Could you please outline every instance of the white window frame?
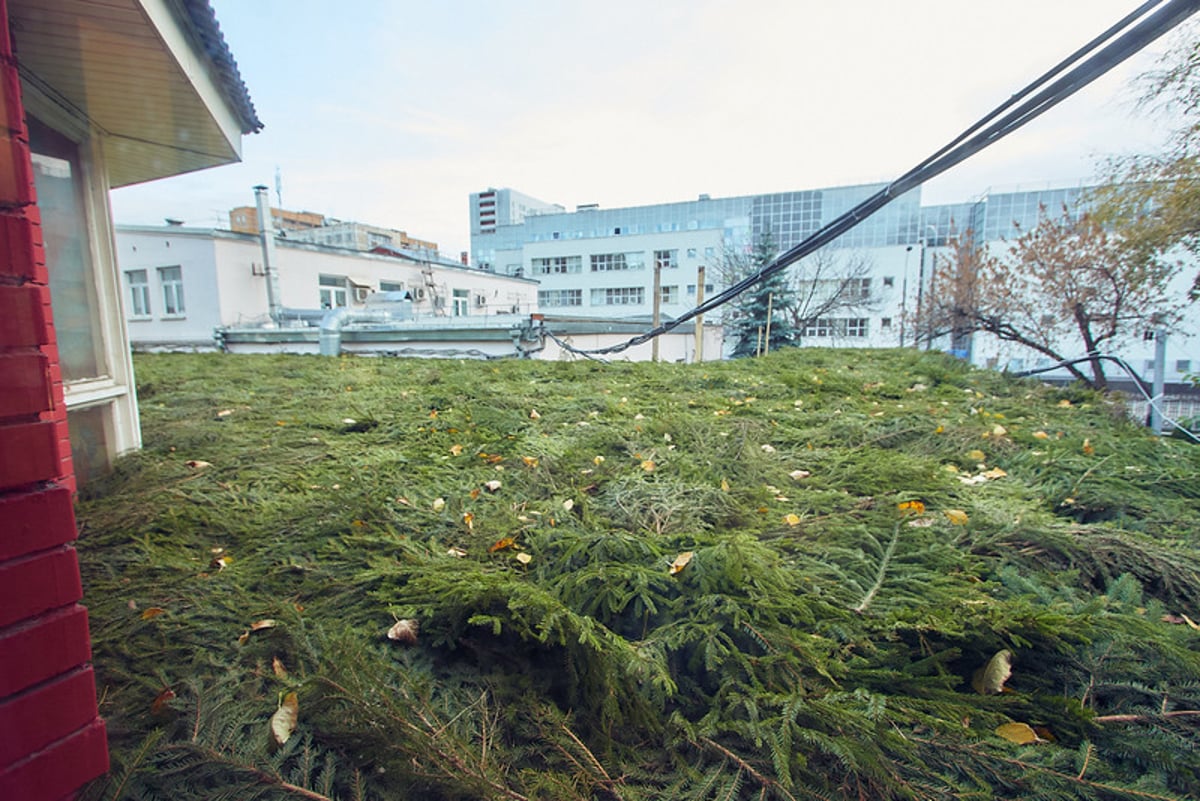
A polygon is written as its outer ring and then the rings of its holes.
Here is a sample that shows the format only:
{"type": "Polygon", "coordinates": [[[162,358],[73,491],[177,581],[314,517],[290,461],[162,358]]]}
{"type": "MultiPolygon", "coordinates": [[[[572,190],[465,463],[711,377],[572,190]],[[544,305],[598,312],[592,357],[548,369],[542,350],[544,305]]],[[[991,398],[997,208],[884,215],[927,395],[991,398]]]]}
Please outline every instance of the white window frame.
{"type": "Polygon", "coordinates": [[[463,289],[453,289],[451,298],[452,302],[452,316],[458,317],[463,316],[468,316],[470,312],[470,294],[469,290],[463,289]]]}
{"type": "Polygon", "coordinates": [[[148,269],[125,270],[125,275],[128,292],[127,296],[130,302],[129,317],[136,319],[149,319],[153,317],[148,269]]]}
{"type": "Polygon", "coordinates": [[[163,302],[163,318],[172,319],[178,319],[186,317],[186,296],[181,265],[156,267],[156,274],[160,285],[163,302]],[[177,271],[178,277],[168,277],[169,271],[177,271]]]}
{"type": "Polygon", "coordinates": [[[320,308],[325,309],[342,308],[348,306],[348,293],[347,288],[348,280],[345,276],[319,275],[318,280],[318,297],[320,308]]]}

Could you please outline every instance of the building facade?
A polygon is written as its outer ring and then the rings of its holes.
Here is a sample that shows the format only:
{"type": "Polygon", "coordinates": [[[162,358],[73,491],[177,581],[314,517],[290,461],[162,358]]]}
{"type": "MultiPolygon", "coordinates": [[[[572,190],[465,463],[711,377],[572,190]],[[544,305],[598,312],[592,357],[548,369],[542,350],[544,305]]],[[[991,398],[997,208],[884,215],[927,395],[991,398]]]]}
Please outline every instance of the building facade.
{"type": "MultiPolygon", "coordinates": [[[[177,226],[117,226],[116,240],[129,341],[136,348],[213,348],[215,328],[267,324],[269,309],[261,239],[257,235],[177,226]]],[[[387,255],[329,247],[278,237],[274,252],[283,308],[295,324],[318,322],[323,312],[340,308],[363,309],[372,294],[384,292],[405,293],[411,300],[414,317],[432,320],[532,313],[536,303],[536,282],[518,277],[496,275],[447,260],[420,260],[399,252],[387,255]]]]}
{"type": "MultiPolygon", "coordinates": [[[[409,236],[406,231],[361,223],[334,219],[315,212],[289,210],[272,207],[271,214],[274,231],[292,240],[365,251],[383,245],[402,249],[437,254],[438,243],[409,236]]],[[[257,207],[243,206],[229,210],[229,231],[257,235],[260,229],[257,207]]]]}
{"type": "MultiPolygon", "coordinates": [[[[861,202],[887,187],[883,183],[723,198],[700,197],[693,201],[611,209],[583,206],[569,213],[541,200],[522,220],[510,221],[497,215],[495,225],[476,224],[478,198],[513,191],[492,189],[472,195],[471,253],[477,266],[539,280],[538,303],[542,312],[597,317],[648,317],[653,311],[655,276],[658,272],[661,315],[670,319],[696,306],[698,285],[703,281],[705,298],[725,288],[732,279],[727,265],[767,235],[782,253],[861,202]]],[[[825,248],[790,268],[795,281],[816,275],[818,280],[797,287],[816,296],[836,284],[850,291],[829,315],[806,319],[799,332],[803,345],[873,347],[913,346],[916,332],[907,329],[929,291],[935,264],[949,255],[953,238],[970,229],[986,247],[1002,251],[1019,231],[1035,227],[1042,210],[1079,209],[1087,188],[1080,186],[985,193],[969,202],[923,206],[919,187],[896,199],[825,248]]],[[[1018,372],[1049,366],[1049,361],[1021,346],[976,333],[964,342],[937,344],[981,366],[1018,372]]],[[[1190,334],[1200,333],[1200,314],[1193,306],[1180,334],[1171,338],[1164,381],[1177,383],[1200,370],[1190,334]]],[[[1115,349],[1148,379],[1155,348],[1138,336],[1115,349]]],[[[1180,297],[1190,276],[1180,276],[1180,297]]]]}

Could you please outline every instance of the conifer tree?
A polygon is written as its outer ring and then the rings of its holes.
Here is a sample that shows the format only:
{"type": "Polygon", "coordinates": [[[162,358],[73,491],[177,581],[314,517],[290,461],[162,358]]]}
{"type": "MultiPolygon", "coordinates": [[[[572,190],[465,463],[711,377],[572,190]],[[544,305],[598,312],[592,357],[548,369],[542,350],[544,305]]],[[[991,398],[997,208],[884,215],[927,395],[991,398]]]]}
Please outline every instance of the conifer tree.
{"type": "MultiPolygon", "coordinates": [[[[741,294],[734,303],[730,325],[732,335],[736,342],[733,352],[734,357],[749,356],[797,344],[798,333],[790,321],[789,307],[794,304],[795,291],[785,270],[754,285],[741,294]]],[[[734,280],[740,280],[768,265],[777,254],[777,249],[773,236],[768,231],[755,239],[749,254],[725,254],[725,271],[734,280]]]]}

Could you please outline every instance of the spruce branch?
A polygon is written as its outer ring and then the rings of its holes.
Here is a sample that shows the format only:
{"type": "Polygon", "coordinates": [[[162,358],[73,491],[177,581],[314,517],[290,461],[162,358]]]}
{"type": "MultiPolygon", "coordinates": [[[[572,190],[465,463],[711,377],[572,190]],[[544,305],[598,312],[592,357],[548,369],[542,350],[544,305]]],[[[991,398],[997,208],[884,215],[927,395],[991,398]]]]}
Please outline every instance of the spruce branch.
{"type": "Polygon", "coordinates": [[[764,791],[768,788],[779,793],[790,801],[798,801],[795,797],[776,781],[766,776],[757,770],[747,761],[710,738],[702,737],[699,742],[689,739],[689,743],[699,750],[712,749],[735,764],[758,783],[764,791]]]}
{"type": "Polygon", "coordinates": [[[893,535],[880,562],[875,581],[862,600],[851,610],[861,615],[866,610],[882,586],[886,576],[887,570],[894,555],[899,537],[901,524],[898,520],[894,527],[893,535]]]}

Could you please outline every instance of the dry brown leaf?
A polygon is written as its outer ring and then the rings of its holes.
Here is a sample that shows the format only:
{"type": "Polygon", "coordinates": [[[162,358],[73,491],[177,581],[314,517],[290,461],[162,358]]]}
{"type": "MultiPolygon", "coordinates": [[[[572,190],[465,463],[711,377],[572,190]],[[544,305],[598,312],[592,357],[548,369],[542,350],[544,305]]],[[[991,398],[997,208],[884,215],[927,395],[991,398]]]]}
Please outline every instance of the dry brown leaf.
{"type": "Polygon", "coordinates": [[[539,414],[536,409],[531,409],[529,416],[531,420],[536,420],[541,418],[540,412],[539,414]]]}
{"type": "Polygon", "coordinates": [[[494,493],[500,490],[502,486],[502,482],[498,480],[490,480],[483,485],[486,490],[492,493],[494,493]]]}
{"type": "Polygon", "coordinates": [[[656,468],[656,463],[652,460],[645,460],[641,462],[641,468],[646,472],[653,472],[656,468]]]}
{"type": "Polygon", "coordinates": [[[144,610],[141,614],[141,620],[149,620],[165,613],[165,609],[157,607],[151,607],[144,610]]]}
{"type": "Polygon", "coordinates": [[[250,631],[254,632],[265,629],[273,628],[277,625],[277,621],[273,619],[263,619],[250,624],[250,631]]]}
{"type": "Polygon", "coordinates": [[[282,679],[288,679],[288,671],[278,656],[273,656],[272,665],[273,671],[276,677],[282,679]]]}
{"type": "Polygon", "coordinates": [[[281,746],[285,744],[294,731],[298,722],[298,700],[296,692],[289,692],[284,697],[270,721],[270,730],[275,744],[281,746]]]}
{"type": "Polygon", "coordinates": [[[460,444],[455,444],[450,447],[450,451],[451,455],[456,456],[460,455],[463,450],[463,446],[460,444]]]}
{"type": "Polygon", "coordinates": [[[406,644],[413,644],[416,642],[419,629],[419,621],[412,619],[403,619],[397,621],[388,631],[386,636],[392,640],[406,644]]]}
{"type": "Polygon", "coordinates": [[[972,679],[972,686],[980,695],[991,695],[1001,693],[1004,689],[1004,685],[1012,673],[1012,652],[1006,649],[997,652],[983,667],[976,671],[972,679]]]}
{"type": "Polygon", "coordinates": [[[212,463],[207,461],[199,460],[187,460],[185,465],[193,469],[201,469],[211,467],[212,463]]]}
{"type": "Polygon", "coordinates": [[[797,469],[788,474],[795,481],[800,481],[809,477],[813,474],[809,470],[797,469]]]}
{"type": "Polygon", "coordinates": [[[176,695],[171,688],[167,687],[162,690],[154,699],[151,706],[151,712],[155,715],[161,715],[166,709],[166,705],[170,700],[174,699],[176,695]]]}

